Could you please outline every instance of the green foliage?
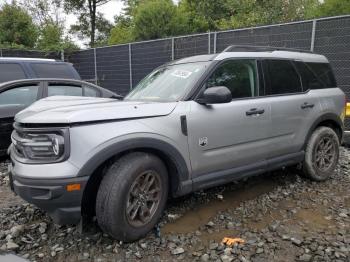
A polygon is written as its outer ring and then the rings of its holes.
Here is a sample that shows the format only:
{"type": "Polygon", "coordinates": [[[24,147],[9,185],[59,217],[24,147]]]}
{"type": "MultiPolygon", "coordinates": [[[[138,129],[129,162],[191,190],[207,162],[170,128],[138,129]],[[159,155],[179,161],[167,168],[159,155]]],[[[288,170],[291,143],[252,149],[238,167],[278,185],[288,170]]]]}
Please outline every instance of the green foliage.
{"type": "Polygon", "coordinates": [[[309,18],[325,17],[329,16],[333,16],[350,14],[350,1],[348,0],[324,0],[323,3],[317,2],[316,4],[312,5],[310,9],[306,12],[306,17],[309,18]]]}
{"type": "Polygon", "coordinates": [[[221,20],[229,19],[231,14],[231,9],[230,4],[228,0],[218,0],[214,1],[210,0],[182,0],[179,5],[179,7],[182,11],[186,13],[189,19],[192,26],[192,31],[197,32],[204,32],[209,30],[212,31],[220,29],[219,24],[221,20]]]}
{"type": "Polygon", "coordinates": [[[79,49],[68,37],[64,37],[64,28],[61,26],[57,24],[50,22],[47,23],[42,25],[42,27],[40,31],[40,33],[37,44],[37,49],[47,51],[73,50],[79,49]]]}
{"type": "Polygon", "coordinates": [[[108,42],[109,45],[118,44],[122,44],[131,42],[135,40],[135,39],[133,35],[133,26],[130,18],[122,16],[117,16],[115,19],[115,23],[116,25],[112,28],[108,42]]]}
{"type": "Polygon", "coordinates": [[[0,44],[4,46],[8,46],[15,47],[23,46],[29,48],[34,48],[37,38],[37,29],[33,22],[31,17],[25,10],[13,3],[14,4],[5,4],[0,11],[0,44]]]}
{"type": "Polygon", "coordinates": [[[134,24],[133,33],[136,40],[145,40],[152,39],[161,38],[173,35],[177,35],[188,31],[186,27],[186,21],[179,21],[179,16],[177,8],[171,0],[154,0],[143,2],[136,8],[134,18],[134,24]]]}

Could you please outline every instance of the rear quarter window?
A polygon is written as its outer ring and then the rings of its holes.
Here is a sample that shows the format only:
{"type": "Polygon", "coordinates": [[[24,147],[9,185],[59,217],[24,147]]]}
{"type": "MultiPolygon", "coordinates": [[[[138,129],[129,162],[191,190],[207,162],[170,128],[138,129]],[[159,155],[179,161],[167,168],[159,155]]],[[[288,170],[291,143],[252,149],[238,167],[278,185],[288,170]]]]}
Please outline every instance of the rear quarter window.
{"type": "Polygon", "coordinates": [[[21,65],[14,63],[0,63],[0,82],[5,82],[14,80],[25,79],[26,77],[26,76],[21,66],[21,65]]]}
{"type": "Polygon", "coordinates": [[[306,63],[307,66],[322,83],[325,89],[326,88],[332,88],[337,86],[335,78],[332,70],[330,64],[326,63],[306,63]]]}
{"type": "Polygon", "coordinates": [[[42,78],[54,78],[73,79],[77,79],[77,76],[74,69],[71,65],[67,64],[63,64],[57,63],[58,64],[52,63],[32,63],[31,66],[37,77],[42,78]]]}

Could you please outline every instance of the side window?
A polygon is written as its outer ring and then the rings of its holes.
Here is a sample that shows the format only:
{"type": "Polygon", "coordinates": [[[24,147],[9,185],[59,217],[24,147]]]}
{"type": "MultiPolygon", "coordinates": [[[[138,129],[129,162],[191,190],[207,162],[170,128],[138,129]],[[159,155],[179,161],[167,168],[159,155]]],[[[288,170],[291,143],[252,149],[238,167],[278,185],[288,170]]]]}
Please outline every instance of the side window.
{"type": "Polygon", "coordinates": [[[95,88],[87,86],[84,86],[84,96],[87,97],[98,97],[100,96],[98,91],[95,88]]]}
{"type": "Polygon", "coordinates": [[[0,63],[0,82],[4,82],[13,80],[24,79],[26,78],[25,74],[21,66],[21,65],[14,63],[0,63]]]}
{"type": "Polygon", "coordinates": [[[310,69],[304,62],[295,62],[296,67],[300,74],[302,79],[303,89],[305,91],[312,89],[317,89],[324,88],[324,85],[310,69]]]}
{"type": "Polygon", "coordinates": [[[306,63],[306,64],[310,69],[322,82],[324,86],[324,88],[330,88],[335,87],[337,86],[336,81],[333,74],[330,64],[326,63],[306,63]]]}
{"type": "Polygon", "coordinates": [[[27,86],[22,86],[3,91],[5,92],[0,93],[0,106],[5,105],[13,105],[28,106],[37,100],[38,93],[39,87],[38,85],[25,85],[27,86]]]}
{"type": "Polygon", "coordinates": [[[209,88],[217,86],[225,86],[231,91],[233,99],[238,98],[253,97],[258,95],[257,80],[257,68],[255,60],[231,60],[226,62],[225,62],[217,68],[207,81],[206,84],[206,88],[209,88]]]}
{"type": "Polygon", "coordinates": [[[287,60],[266,60],[268,79],[269,77],[269,85],[267,85],[266,90],[267,95],[284,94],[302,92],[302,88],[300,78],[291,62],[287,60]]]}
{"type": "Polygon", "coordinates": [[[68,85],[60,84],[49,84],[48,87],[48,96],[81,96],[83,95],[82,88],[81,86],[68,85]]]}
{"type": "Polygon", "coordinates": [[[53,62],[51,63],[32,63],[31,66],[37,77],[42,78],[55,78],[72,79],[76,79],[76,77],[73,71],[74,70],[71,66],[71,65],[64,63],[53,62]]]}

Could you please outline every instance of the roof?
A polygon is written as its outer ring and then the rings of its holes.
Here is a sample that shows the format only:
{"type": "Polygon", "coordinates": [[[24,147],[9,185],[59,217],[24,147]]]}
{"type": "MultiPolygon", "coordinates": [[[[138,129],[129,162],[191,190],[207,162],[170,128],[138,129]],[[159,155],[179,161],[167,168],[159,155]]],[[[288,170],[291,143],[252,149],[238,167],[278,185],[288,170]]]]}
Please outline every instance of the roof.
{"type": "Polygon", "coordinates": [[[0,57],[0,62],[3,61],[43,61],[52,62],[56,62],[56,60],[54,59],[35,58],[30,58],[14,57],[0,57]]]}

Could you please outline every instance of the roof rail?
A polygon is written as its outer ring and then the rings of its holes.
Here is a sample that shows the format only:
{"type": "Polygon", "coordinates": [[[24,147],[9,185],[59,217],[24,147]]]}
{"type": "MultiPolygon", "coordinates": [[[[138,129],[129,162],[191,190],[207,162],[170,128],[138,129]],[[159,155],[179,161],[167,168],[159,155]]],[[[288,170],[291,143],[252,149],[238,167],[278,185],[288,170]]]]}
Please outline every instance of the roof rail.
{"type": "Polygon", "coordinates": [[[39,58],[22,57],[0,57],[0,60],[15,60],[28,61],[32,60],[39,61],[56,61],[55,59],[39,58]]]}
{"type": "Polygon", "coordinates": [[[312,51],[299,49],[290,48],[282,47],[264,46],[260,46],[242,45],[231,45],[227,47],[223,52],[263,52],[282,51],[289,51],[296,52],[309,53],[313,53],[312,51]]]}

